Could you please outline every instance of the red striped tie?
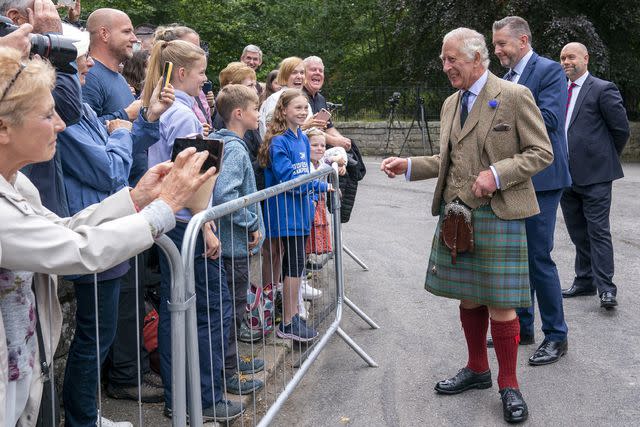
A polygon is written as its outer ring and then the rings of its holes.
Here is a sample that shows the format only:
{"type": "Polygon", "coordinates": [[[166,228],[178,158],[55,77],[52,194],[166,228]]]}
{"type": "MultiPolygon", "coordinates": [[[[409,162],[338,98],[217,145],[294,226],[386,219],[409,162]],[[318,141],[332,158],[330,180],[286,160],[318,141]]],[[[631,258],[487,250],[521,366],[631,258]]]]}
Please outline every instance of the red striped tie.
{"type": "Polygon", "coordinates": [[[566,106],[565,117],[568,113],[568,111],[571,101],[573,90],[577,85],[575,82],[571,82],[571,83],[568,90],[568,96],[566,106]]]}

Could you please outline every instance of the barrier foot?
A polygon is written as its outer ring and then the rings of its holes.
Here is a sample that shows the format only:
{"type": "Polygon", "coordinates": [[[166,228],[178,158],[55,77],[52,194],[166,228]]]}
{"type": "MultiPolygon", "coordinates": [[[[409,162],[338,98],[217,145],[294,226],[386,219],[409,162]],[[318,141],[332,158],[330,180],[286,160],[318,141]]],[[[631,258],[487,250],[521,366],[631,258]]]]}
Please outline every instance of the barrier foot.
{"type": "Polygon", "coordinates": [[[340,328],[338,326],[336,332],[355,352],[371,367],[378,367],[379,365],[360,347],[340,328]]]}
{"type": "Polygon", "coordinates": [[[368,266],[361,260],[357,257],[357,255],[344,245],[342,245],[343,251],[353,259],[357,264],[361,266],[364,271],[369,271],[368,266]]]}
{"type": "Polygon", "coordinates": [[[372,329],[380,329],[379,325],[374,321],[365,313],[350,300],[345,296],[343,300],[345,304],[368,324],[370,325],[372,329]]]}

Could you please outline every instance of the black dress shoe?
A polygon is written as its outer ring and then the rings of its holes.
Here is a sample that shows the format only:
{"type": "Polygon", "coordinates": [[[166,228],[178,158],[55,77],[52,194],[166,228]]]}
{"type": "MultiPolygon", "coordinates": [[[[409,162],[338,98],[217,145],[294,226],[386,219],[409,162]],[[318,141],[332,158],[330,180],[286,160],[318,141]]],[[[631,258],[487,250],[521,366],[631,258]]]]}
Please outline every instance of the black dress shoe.
{"type": "Polygon", "coordinates": [[[562,341],[552,341],[545,339],[534,353],[529,359],[529,364],[534,366],[547,365],[558,361],[561,357],[567,353],[568,347],[568,342],[566,339],[562,341]]]}
{"type": "Polygon", "coordinates": [[[603,292],[600,297],[601,303],[601,307],[606,308],[604,309],[610,310],[617,306],[618,304],[616,298],[616,296],[611,292],[603,292]]]}
{"type": "Polygon", "coordinates": [[[592,288],[574,284],[568,289],[563,289],[562,294],[563,298],[569,298],[581,296],[592,296],[597,294],[596,288],[592,288]]]}
{"type": "Polygon", "coordinates": [[[445,394],[457,394],[472,388],[483,389],[490,388],[492,385],[491,374],[490,369],[482,373],[476,373],[466,367],[460,370],[454,377],[438,382],[434,388],[438,393],[445,394]]]}
{"type": "MultiPolygon", "coordinates": [[[[530,345],[535,343],[535,339],[533,335],[520,335],[520,338],[519,345],[530,345]]],[[[493,348],[494,346],[493,341],[491,337],[490,336],[487,340],[487,347],[493,348]]]]}
{"type": "Polygon", "coordinates": [[[513,423],[517,423],[525,421],[528,417],[528,409],[526,403],[523,398],[522,395],[518,389],[509,388],[505,388],[499,391],[501,397],[503,408],[503,415],[506,422],[513,423]]]}

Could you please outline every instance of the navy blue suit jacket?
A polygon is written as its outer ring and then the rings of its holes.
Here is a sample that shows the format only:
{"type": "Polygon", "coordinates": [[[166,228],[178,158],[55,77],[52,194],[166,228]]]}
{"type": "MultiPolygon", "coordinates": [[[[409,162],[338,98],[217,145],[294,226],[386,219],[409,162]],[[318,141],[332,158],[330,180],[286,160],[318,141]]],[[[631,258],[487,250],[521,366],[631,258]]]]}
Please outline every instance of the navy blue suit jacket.
{"type": "Polygon", "coordinates": [[[574,183],[581,186],[612,181],[624,177],[619,158],[629,138],[629,124],[621,96],[615,84],[589,75],[580,90],[570,119],[567,135],[569,144],[570,166],[571,173],[574,183]]]}
{"type": "Polygon", "coordinates": [[[571,185],[571,176],[569,170],[566,139],[564,130],[566,109],[566,103],[568,95],[566,75],[559,63],[538,55],[534,51],[517,83],[524,85],[532,92],[537,105],[541,112],[554,153],[554,159],[551,165],[532,177],[533,184],[536,191],[544,191],[561,189],[571,185]]]}

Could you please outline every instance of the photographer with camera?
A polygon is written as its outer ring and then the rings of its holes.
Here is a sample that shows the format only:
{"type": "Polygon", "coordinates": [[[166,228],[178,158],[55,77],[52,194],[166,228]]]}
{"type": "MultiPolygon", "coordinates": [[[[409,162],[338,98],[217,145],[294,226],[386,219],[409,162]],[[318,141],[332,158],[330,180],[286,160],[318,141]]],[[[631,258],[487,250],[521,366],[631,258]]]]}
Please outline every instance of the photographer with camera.
{"type": "MultiPolygon", "coordinates": [[[[62,38],[62,23],[55,6],[51,0],[0,0],[0,14],[4,17],[9,18],[14,25],[1,21],[1,34],[10,32],[1,39],[17,38],[23,46],[19,49],[25,57],[30,52],[39,54],[44,57],[44,52],[50,52],[47,59],[56,67],[56,81],[53,93],[56,112],[67,126],[77,123],[82,115],[81,89],[76,74],[75,66],[71,64],[75,59],[75,49],[70,41],[62,38]],[[28,26],[32,27],[29,48],[26,48],[25,35],[28,26]],[[52,38],[56,39],[58,48],[48,51],[52,38]]],[[[60,156],[57,152],[51,160],[27,166],[23,171],[38,189],[43,205],[56,214],[63,217],[70,216],[67,204],[67,196],[63,181],[61,170],[60,156]]]]}

